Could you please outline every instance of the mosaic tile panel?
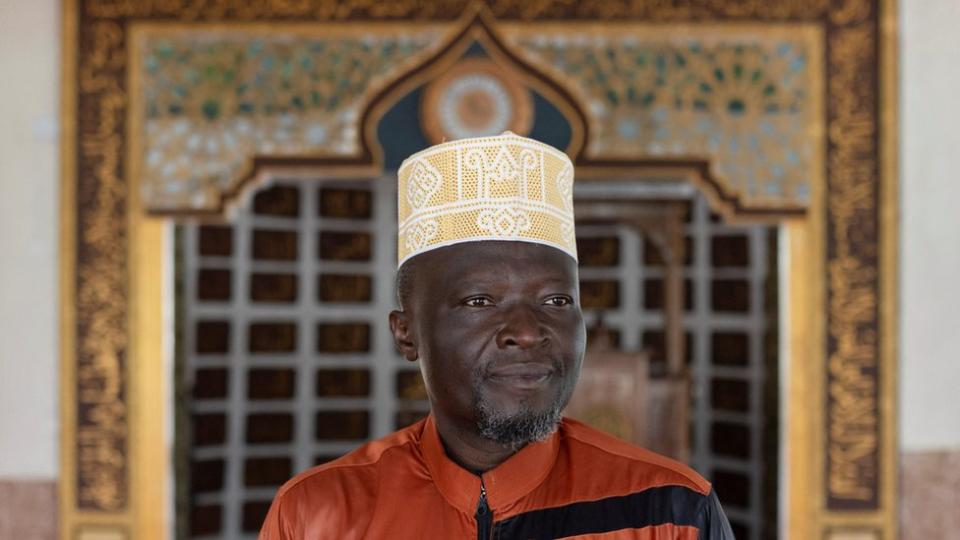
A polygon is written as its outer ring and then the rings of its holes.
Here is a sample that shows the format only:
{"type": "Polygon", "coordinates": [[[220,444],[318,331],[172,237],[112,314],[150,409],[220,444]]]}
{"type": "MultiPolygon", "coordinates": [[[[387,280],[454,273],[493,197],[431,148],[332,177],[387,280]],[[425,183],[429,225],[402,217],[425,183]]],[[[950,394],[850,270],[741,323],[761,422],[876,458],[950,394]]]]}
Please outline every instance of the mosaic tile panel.
{"type": "Polygon", "coordinates": [[[823,175],[817,164],[817,143],[821,138],[818,104],[819,50],[815,34],[801,27],[761,34],[710,27],[674,29],[668,34],[636,28],[626,31],[608,27],[588,29],[553,29],[549,26],[535,31],[510,26],[506,39],[529,61],[560,81],[576,95],[587,114],[591,136],[585,152],[594,158],[702,159],[708,161],[723,189],[749,208],[804,208],[808,202],[812,175],[823,175]]]}
{"type": "Polygon", "coordinates": [[[141,175],[140,190],[146,206],[154,211],[187,210],[201,211],[218,208],[221,193],[229,192],[253,156],[353,155],[360,151],[358,121],[371,92],[410,67],[422,53],[439,43],[442,33],[438,26],[408,26],[391,31],[348,28],[310,33],[292,30],[286,33],[228,32],[172,32],[141,36],[136,49],[141,92],[133,96],[139,111],[143,152],[138,157],[141,175]]]}

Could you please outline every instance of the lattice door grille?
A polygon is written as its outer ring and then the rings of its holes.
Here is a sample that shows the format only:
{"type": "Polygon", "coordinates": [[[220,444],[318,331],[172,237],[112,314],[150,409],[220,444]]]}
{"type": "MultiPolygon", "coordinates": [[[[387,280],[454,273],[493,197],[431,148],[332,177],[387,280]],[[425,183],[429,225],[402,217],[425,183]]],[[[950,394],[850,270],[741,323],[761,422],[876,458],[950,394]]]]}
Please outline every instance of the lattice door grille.
{"type": "Polygon", "coordinates": [[[395,231],[396,209],[394,181],[280,182],[255,194],[248,209],[240,210],[230,226],[183,226],[184,327],[187,384],[193,388],[188,413],[192,421],[191,476],[191,536],[199,538],[254,538],[278,485],[297,472],[342,455],[368,439],[380,437],[421,417],[428,408],[417,367],[402,360],[395,352],[385,316],[394,307],[395,231]]]}
{"type": "MultiPolygon", "coordinates": [[[[229,226],[193,225],[181,227],[183,370],[188,399],[190,494],[189,536],[196,538],[254,538],[277,487],[294,473],[344,454],[368,439],[380,437],[423,416],[428,408],[417,366],[403,361],[395,351],[385,315],[395,306],[395,184],[392,178],[364,181],[277,182],[257,192],[229,226]]],[[[713,480],[741,539],[760,539],[763,515],[763,437],[764,411],[766,299],[768,228],[722,225],[712,218],[703,198],[692,200],[688,220],[684,327],[694,386],[692,431],[692,465],[713,480]]],[[[599,308],[623,349],[649,348],[654,375],[663,370],[662,262],[656,250],[628,227],[579,225],[582,302],[589,319],[599,308]]]]}
{"type": "MultiPolygon", "coordinates": [[[[777,497],[764,487],[765,459],[777,459],[764,447],[768,416],[776,417],[777,410],[766,410],[765,384],[777,385],[776,377],[768,382],[765,341],[768,337],[768,314],[775,309],[767,290],[769,246],[774,229],[761,226],[735,226],[723,224],[711,214],[705,200],[699,196],[692,200],[685,224],[684,307],[685,354],[692,376],[691,439],[691,465],[713,482],[734,527],[737,539],[758,540],[766,530],[764,497],[777,497]]],[[[644,240],[633,227],[608,225],[577,225],[582,302],[590,326],[599,310],[616,343],[625,350],[647,349],[651,355],[651,376],[665,374],[663,295],[665,267],[655,245],[644,240]]]]}

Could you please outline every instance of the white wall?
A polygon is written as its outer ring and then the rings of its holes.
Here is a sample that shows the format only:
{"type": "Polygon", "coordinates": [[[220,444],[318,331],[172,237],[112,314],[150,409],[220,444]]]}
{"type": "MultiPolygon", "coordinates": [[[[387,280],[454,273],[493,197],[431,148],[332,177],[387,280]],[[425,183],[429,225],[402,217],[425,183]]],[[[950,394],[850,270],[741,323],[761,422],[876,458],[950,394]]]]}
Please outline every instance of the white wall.
{"type": "Polygon", "coordinates": [[[960,3],[955,0],[900,0],[901,44],[901,242],[901,284],[900,425],[902,449],[906,451],[949,449],[960,449],[960,30],[960,3]]]}
{"type": "Polygon", "coordinates": [[[57,475],[58,331],[58,150],[57,137],[60,23],[58,0],[1,0],[0,5],[0,479],[52,479],[57,475]]]}

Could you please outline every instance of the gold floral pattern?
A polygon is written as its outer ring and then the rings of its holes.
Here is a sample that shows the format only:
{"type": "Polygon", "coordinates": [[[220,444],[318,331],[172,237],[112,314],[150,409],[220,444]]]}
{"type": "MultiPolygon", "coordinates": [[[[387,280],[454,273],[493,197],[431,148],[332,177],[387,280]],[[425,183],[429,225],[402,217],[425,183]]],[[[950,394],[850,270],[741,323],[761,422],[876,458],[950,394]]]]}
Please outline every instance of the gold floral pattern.
{"type": "MultiPolygon", "coordinates": [[[[817,421],[833,436],[811,461],[825,465],[823,470],[804,469],[812,474],[811,487],[828,490],[809,504],[793,501],[805,512],[787,523],[792,534],[820,538],[833,526],[871,528],[883,536],[896,536],[895,405],[890,382],[895,375],[893,353],[880,347],[895,342],[878,331],[895,327],[879,318],[881,291],[895,297],[895,290],[887,286],[896,268],[880,261],[880,252],[895,247],[895,229],[887,205],[893,195],[880,189],[882,179],[893,173],[885,154],[892,136],[880,121],[882,108],[895,104],[880,70],[890,68],[889,39],[891,3],[862,0],[642,0],[638,1],[488,0],[485,8],[498,20],[531,21],[534,30],[555,20],[570,25],[600,21],[689,25],[714,22],[731,23],[759,35],[780,23],[816,25],[828,76],[824,89],[823,133],[830,137],[826,150],[826,223],[826,290],[829,306],[823,320],[829,334],[821,374],[829,368],[828,397],[810,404],[817,421]]],[[[65,117],[65,205],[70,211],[66,224],[64,266],[70,273],[64,283],[64,319],[70,327],[65,334],[64,421],[60,530],[83,538],[85,530],[118,531],[121,536],[140,537],[144,521],[133,517],[133,502],[154,486],[134,484],[129,471],[132,433],[128,405],[136,400],[129,386],[129,282],[127,231],[130,207],[128,168],[128,107],[141,97],[129,95],[128,76],[138,62],[130,45],[130,29],[143,23],[198,22],[272,24],[335,21],[454,21],[471,8],[468,0],[382,2],[373,0],[240,1],[170,0],[147,2],[136,0],[67,0],[64,6],[66,37],[63,58],[68,72],[65,117]]]]}
{"type": "Polygon", "coordinates": [[[349,156],[358,153],[360,114],[372,90],[383,86],[396,74],[408,69],[421,52],[437,44],[442,34],[436,25],[418,29],[396,27],[387,31],[339,31],[321,27],[303,35],[197,31],[150,35],[139,41],[141,95],[133,96],[143,118],[140,195],[150,211],[200,211],[217,209],[223,193],[232,192],[249,159],[256,155],[285,156],[349,156]]]}
{"type": "Polygon", "coordinates": [[[708,160],[722,186],[745,207],[769,209],[805,208],[809,202],[810,184],[822,178],[816,152],[822,119],[815,104],[817,74],[822,72],[817,35],[812,27],[787,33],[730,31],[715,27],[688,28],[669,32],[612,27],[534,31],[517,25],[506,32],[507,38],[528,61],[547,68],[550,74],[577,94],[587,113],[591,135],[586,151],[591,158],[625,158],[634,159],[695,158],[708,160]]]}

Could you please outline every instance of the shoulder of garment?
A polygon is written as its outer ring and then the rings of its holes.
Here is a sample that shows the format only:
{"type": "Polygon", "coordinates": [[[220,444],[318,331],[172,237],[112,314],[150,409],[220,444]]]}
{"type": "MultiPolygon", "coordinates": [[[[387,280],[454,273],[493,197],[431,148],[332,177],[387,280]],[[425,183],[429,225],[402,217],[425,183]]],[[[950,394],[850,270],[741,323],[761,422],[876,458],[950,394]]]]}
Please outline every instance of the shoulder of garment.
{"type": "Polygon", "coordinates": [[[340,532],[358,531],[362,524],[355,521],[357,516],[371,516],[376,502],[381,462],[395,456],[406,462],[415,453],[419,434],[418,423],[380,439],[366,444],[342,457],[327,463],[316,466],[293,477],[279,489],[272,503],[259,535],[259,540],[285,540],[305,538],[326,538],[333,530],[335,537],[343,538],[352,536],[340,532]],[[324,534],[314,528],[322,525],[324,534]]]}
{"type": "Polygon", "coordinates": [[[665,538],[733,540],[732,532],[711,486],[702,476],[681,463],[625,442],[573,420],[565,419],[560,431],[562,456],[557,464],[558,468],[538,491],[537,500],[522,505],[494,525],[498,538],[535,538],[586,537],[601,534],[606,538],[665,538]]]}

